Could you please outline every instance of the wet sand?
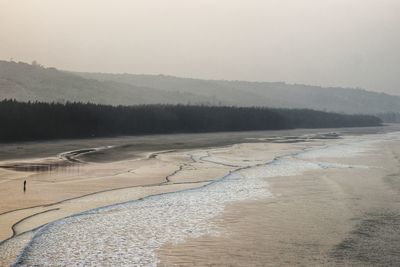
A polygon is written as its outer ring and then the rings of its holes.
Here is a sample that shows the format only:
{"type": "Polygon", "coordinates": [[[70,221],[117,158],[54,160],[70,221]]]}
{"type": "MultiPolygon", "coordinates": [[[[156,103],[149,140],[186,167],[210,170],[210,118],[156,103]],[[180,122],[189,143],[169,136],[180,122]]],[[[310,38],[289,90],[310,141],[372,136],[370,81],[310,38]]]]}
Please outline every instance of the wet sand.
{"type": "MultiPolygon", "coordinates": [[[[263,138],[281,135],[316,133],[322,130],[295,130],[297,131],[267,132],[246,132],[214,134],[200,134],[130,137],[104,139],[53,141],[35,143],[3,144],[0,151],[0,198],[2,202],[0,209],[0,241],[10,237],[13,233],[11,226],[27,217],[41,212],[41,217],[59,218],[66,214],[100,206],[129,200],[130,196],[120,199],[118,190],[139,187],[144,187],[185,183],[185,187],[191,186],[187,182],[195,183],[219,178],[238,167],[233,163],[229,164],[216,164],[212,162],[207,162],[206,155],[195,163],[192,154],[201,152],[196,152],[196,148],[205,151],[214,147],[222,147],[244,142],[261,143],[263,138]],[[65,213],[63,208],[66,204],[89,197],[93,198],[95,194],[101,200],[96,205],[94,200],[89,204],[65,213]],[[23,180],[27,180],[27,192],[23,192],[23,180]]],[[[283,146],[276,146],[278,151],[283,146]]],[[[252,158],[252,154],[247,157],[252,158]]]]}
{"type": "Polygon", "coordinates": [[[366,167],[310,171],[302,175],[295,176],[267,178],[274,197],[269,199],[229,205],[222,216],[215,219],[215,223],[224,231],[224,235],[216,237],[208,236],[189,240],[179,245],[166,245],[159,252],[161,260],[160,266],[398,266],[400,261],[400,139],[388,141],[374,145],[373,150],[356,157],[318,158],[318,160],[366,167]]]}
{"type": "MultiPolygon", "coordinates": [[[[2,204],[0,208],[0,240],[15,236],[26,243],[31,230],[52,221],[95,208],[142,198],[146,196],[198,187],[222,177],[238,168],[271,160],[278,156],[312,147],[320,147],[337,141],[333,139],[310,139],[303,136],[307,130],[283,133],[282,137],[297,134],[302,138],[270,138],[278,135],[270,132],[244,133],[234,133],[224,137],[216,134],[214,139],[207,135],[188,135],[162,142],[155,137],[148,137],[148,147],[139,141],[133,145],[130,139],[92,141],[100,147],[108,147],[70,158],[60,157],[66,147],[77,148],[78,144],[53,144],[51,151],[59,153],[51,156],[44,152],[42,157],[28,158],[24,156],[39,150],[34,144],[28,144],[24,149],[26,154],[19,152],[1,162],[3,166],[19,166],[0,169],[0,176],[2,204]],[[28,181],[28,190],[24,195],[21,185],[26,176],[28,181]],[[42,164],[51,166],[47,172],[37,168],[42,164]],[[121,145],[112,146],[120,142],[127,142],[121,145]],[[30,164],[36,168],[24,168],[30,164]],[[184,148],[192,140],[191,146],[184,148]]],[[[392,144],[380,149],[391,151],[377,158],[375,154],[355,158],[333,159],[338,163],[373,166],[369,169],[342,169],[315,171],[296,177],[273,177],[267,179],[274,197],[263,201],[238,203],[227,206],[223,216],[214,219],[225,230],[226,236],[214,237],[203,237],[188,241],[181,245],[165,246],[160,250],[161,265],[205,265],[209,264],[242,266],[247,265],[264,266],[271,262],[271,266],[301,264],[353,263],[350,256],[340,250],[341,244],[351,243],[356,237],[350,237],[357,227],[364,227],[361,218],[380,215],[376,211],[388,202],[392,201],[388,219],[396,221],[398,211],[394,208],[399,200],[387,193],[398,185],[396,163],[395,159],[398,155],[398,148],[392,144]],[[381,203],[375,199],[376,194],[380,195],[381,203]]],[[[20,251],[10,246],[5,254],[2,264],[12,263],[20,251]]],[[[10,144],[4,151],[15,151],[18,145],[10,144]]],[[[6,250],[4,244],[0,246],[0,252],[6,250]]],[[[307,131],[312,134],[321,130],[307,131]]],[[[373,132],[378,129],[369,129],[373,132]]]]}
{"type": "Polygon", "coordinates": [[[179,191],[190,188],[199,187],[211,181],[222,177],[241,166],[249,164],[246,158],[252,158],[255,162],[272,158],[293,149],[283,144],[256,143],[247,144],[248,148],[243,149],[242,145],[236,145],[225,147],[184,150],[173,150],[135,153],[135,158],[117,161],[89,162],[86,157],[79,156],[71,161],[80,161],[73,164],[57,157],[9,160],[2,161],[1,165],[8,167],[0,169],[2,188],[0,195],[2,202],[0,209],[0,239],[4,241],[0,245],[0,255],[2,255],[2,265],[11,264],[19,253],[17,248],[13,253],[9,247],[9,243],[21,235],[48,223],[71,215],[96,208],[129,201],[163,193],[179,191]],[[222,162],[214,162],[210,157],[215,154],[220,158],[222,162]],[[27,182],[27,191],[23,193],[22,184],[26,178],[27,182]],[[50,164],[49,171],[35,167],[50,164]],[[223,162],[224,156],[230,164],[223,162]]]}

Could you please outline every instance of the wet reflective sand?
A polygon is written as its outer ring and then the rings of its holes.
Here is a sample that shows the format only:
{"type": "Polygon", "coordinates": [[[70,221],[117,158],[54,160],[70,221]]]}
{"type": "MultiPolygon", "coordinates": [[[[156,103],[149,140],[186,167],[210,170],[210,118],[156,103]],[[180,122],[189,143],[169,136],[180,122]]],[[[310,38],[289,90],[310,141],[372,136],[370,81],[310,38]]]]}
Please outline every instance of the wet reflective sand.
{"type": "Polygon", "coordinates": [[[263,200],[234,203],[227,206],[224,213],[213,220],[216,225],[224,230],[225,234],[217,237],[205,236],[198,238],[189,238],[186,242],[176,245],[165,245],[159,252],[161,262],[160,266],[340,266],[398,266],[400,259],[400,161],[400,134],[384,137],[385,141],[379,142],[381,137],[373,137],[370,148],[364,151],[359,147],[345,153],[349,146],[337,146],[322,150],[317,150],[298,156],[302,158],[314,158],[326,162],[336,162],[341,165],[350,164],[352,168],[331,168],[308,171],[302,175],[273,177],[267,179],[273,197],[263,200]]]}
{"type": "MultiPolygon", "coordinates": [[[[379,179],[372,178],[359,190],[361,196],[352,195],[355,191],[352,187],[367,180],[360,180],[359,176],[380,177],[390,169],[395,172],[391,159],[395,152],[377,160],[376,153],[386,143],[396,143],[396,135],[381,134],[375,136],[367,135],[337,139],[333,136],[301,136],[288,138],[270,137],[268,141],[257,137],[255,142],[250,138],[238,144],[220,147],[136,153],[134,158],[110,162],[106,161],[89,162],[90,153],[77,158],[78,164],[45,172],[41,170],[32,172],[32,181],[52,184],[66,188],[78,196],[58,203],[13,211],[0,215],[1,224],[7,226],[18,220],[12,229],[17,236],[0,245],[0,254],[7,255],[9,264],[20,253],[18,264],[37,265],[126,265],[192,265],[242,263],[253,265],[283,264],[276,255],[285,255],[286,264],[298,262],[323,264],[349,261],[349,256],[339,249],[341,244],[354,243],[357,237],[347,239],[357,225],[355,205],[358,209],[360,204],[348,200],[363,198],[363,194],[380,184],[379,179]],[[95,208],[121,202],[125,204],[98,209],[52,223],[35,231],[32,242],[25,246],[30,239],[20,234],[60,218],[95,208]],[[351,191],[344,197],[341,191],[332,188],[339,188],[337,178],[351,191]],[[295,232],[296,224],[311,228],[315,233],[308,231],[295,232]],[[316,251],[307,250],[307,242],[315,244],[316,251]],[[318,240],[322,232],[326,237],[324,242],[318,240]],[[132,201],[151,195],[156,196],[137,201],[132,201]],[[343,180],[343,176],[354,178],[343,180]],[[272,216],[262,216],[265,212],[272,216]]],[[[12,170],[5,168],[1,177],[9,177],[10,172],[15,173],[14,179],[23,179],[20,174],[29,170],[12,170]]],[[[49,187],[55,198],[65,197],[65,192],[52,191],[56,187],[49,187]]],[[[386,183],[396,184],[396,175],[386,177],[386,183]]],[[[389,221],[396,220],[396,212],[392,210],[391,215],[389,221]]],[[[385,188],[381,194],[389,198],[385,188]]],[[[371,200],[365,206],[370,210],[371,200]]],[[[10,235],[3,231],[4,236],[10,235]]]]}

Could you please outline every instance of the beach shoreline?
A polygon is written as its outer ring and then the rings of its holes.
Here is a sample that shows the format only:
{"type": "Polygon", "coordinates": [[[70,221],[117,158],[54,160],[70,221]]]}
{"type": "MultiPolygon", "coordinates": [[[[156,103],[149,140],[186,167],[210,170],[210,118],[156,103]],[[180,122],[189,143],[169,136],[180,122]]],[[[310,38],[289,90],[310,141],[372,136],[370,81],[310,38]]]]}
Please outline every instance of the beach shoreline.
{"type": "Polygon", "coordinates": [[[159,250],[160,266],[192,266],[194,262],[200,266],[379,266],[397,266],[400,260],[399,250],[400,230],[400,186],[400,148],[399,139],[375,144],[369,152],[353,157],[327,158],[317,157],[320,161],[341,164],[350,164],[352,168],[337,168],[309,171],[301,175],[272,177],[267,179],[273,197],[266,200],[237,203],[227,206],[223,215],[214,219],[214,223],[226,232],[221,236],[205,236],[188,240],[180,244],[168,244],[159,250]]]}
{"type": "MultiPolygon", "coordinates": [[[[80,195],[55,204],[45,205],[39,203],[36,208],[22,210],[17,213],[10,212],[8,221],[4,220],[6,214],[2,214],[2,225],[16,225],[13,230],[16,231],[17,235],[29,231],[47,223],[74,214],[95,208],[116,204],[162,193],[173,192],[201,186],[220,178],[241,167],[271,160],[279,156],[300,151],[306,148],[317,147],[336,142],[335,139],[317,139],[305,141],[302,135],[298,136],[299,142],[294,142],[291,138],[251,135],[240,137],[243,142],[216,147],[208,147],[203,143],[201,148],[193,149],[176,149],[160,151],[134,153],[133,159],[124,159],[110,162],[97,156],[93,157],[78,157],[84,162],[89,159],[97,159],[79,167],[78,174],[70,170],[71,173],[56,173],[57,179],[54,179],[55,172],[50,172],[48,176],[41,174],[41,179],[46,178],[55,180],[60,183],[63,187],[76,183],[71,189],[81,188],[80,195]],[[86,194],[81,190],[84,183],[89,189],[86,194]],[[103,178],[99,178],[99,168],[102,169],[103,178]],[[103,187],[93,186],[100,181],[103,187]],[[79,179],[73,178],[75,174],[79,179]],[[111,168],[113,172],[108,172],[111,168]]],[[[1,229],[8,229],[8,233],[3,232],[3,237],[11,237],[10,227],[1,229]]],[[[271,177],[267,183],[271,183],[272,193],[276,185],[271,177]]],[[[14,179],[21,181],[20,170],[14,179]]],[[[283,194],[278,191],[273,193],[277,195],[283,194]]],[[[56,197],[61,197],[57,192],[56,197]]],[[[161,253],[161,259],[165,259],[161,253]]]]}

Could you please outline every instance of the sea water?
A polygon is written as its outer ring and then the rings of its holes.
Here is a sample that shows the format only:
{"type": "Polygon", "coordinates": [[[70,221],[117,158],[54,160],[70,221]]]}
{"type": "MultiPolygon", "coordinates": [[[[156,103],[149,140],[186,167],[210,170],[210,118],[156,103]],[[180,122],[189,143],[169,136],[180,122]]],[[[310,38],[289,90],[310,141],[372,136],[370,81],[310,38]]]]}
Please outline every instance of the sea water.
{"type": "MultiPolygon", "coordinates": [[[[330,168],[349,168],[354,166],[321,162],[314,160],[321,157],[331,158],[336,157],[352,156],[364,152],[370,148],[373,141],[370,139],[357,142],[353,140],[335,145],[325,147],[277,158],[267,163],[246,168],[241,168],[221,179],[202,187],[183,191],[152,196],[139,200],[97,209],[51,223],[38,230],[31,241],[17,260],[16,266],[27,265],[54,266],[92,266],[100,264],[104,266],[156,266],[159,261],[157,257],[157,251],[165,244],[169,243],[176,244],[184,241],[188,238],[194,238],[206,235],[218,235],[223,234],[223,229],[219,229],[212,219],[222,214],[226,205],[237,201],[262,199],[272,197],[266,178],[280,176],[293,176],[301,174],[306,171],[330,168]]],[[[215,156],[207,159],[218,161],[215,156]]]]}

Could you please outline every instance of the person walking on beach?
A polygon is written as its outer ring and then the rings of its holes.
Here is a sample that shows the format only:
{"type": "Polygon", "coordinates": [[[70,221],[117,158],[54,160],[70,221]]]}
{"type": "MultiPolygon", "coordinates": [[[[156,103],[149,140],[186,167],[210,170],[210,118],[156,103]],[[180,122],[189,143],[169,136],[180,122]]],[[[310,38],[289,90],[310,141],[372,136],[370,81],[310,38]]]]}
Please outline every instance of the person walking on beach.
{"type": "Polygon", "coordinates": [[[26,180],[24,180],[23,185],[23,190],[25,194],[26,188],[26,180]]]}

